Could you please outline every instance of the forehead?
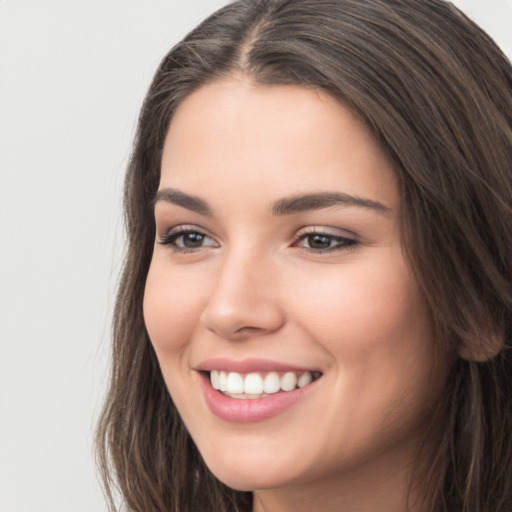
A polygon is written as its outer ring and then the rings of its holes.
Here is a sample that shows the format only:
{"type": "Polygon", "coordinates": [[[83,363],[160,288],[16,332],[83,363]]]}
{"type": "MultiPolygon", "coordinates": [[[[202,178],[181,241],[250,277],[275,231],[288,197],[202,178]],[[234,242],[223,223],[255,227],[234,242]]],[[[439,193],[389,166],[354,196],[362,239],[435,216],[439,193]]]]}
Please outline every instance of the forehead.
{"type": "Polygon", "coordinates": [[[172,187],[195,193],[199,190],[205,193],[222,191],[226,193],[265,189],[276,196],[313,190],[327,192],[334,190],[359,195],[393,204],[397,202],[397,189],[395,175],[386,157],[364,124],[346,107],[323,91],[291,85],[260,85],[242,77],[234,77],[205,85],[188,97],[179,107],[169,128],[163,151],[160,188],[172,187]]]}

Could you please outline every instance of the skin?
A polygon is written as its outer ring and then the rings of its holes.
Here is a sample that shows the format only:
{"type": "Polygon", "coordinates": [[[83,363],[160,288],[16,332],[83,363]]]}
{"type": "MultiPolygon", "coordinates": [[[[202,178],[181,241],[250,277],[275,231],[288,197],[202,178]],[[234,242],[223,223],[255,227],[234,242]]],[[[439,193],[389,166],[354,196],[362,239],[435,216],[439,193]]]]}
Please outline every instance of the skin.
{"type": "Polygon", "coordinates": [[[173,189],[200,198],[209,205],[211,216],[161,198],[154,205],[157,235],[145,291],[144,310],[145,322],[171,396],[207,465],[218,478],[235,489],[254,491],[254,511],[340,511],[347,512],[420,510],[407,505],[411,472],[418,466],[417,449],[434,402],[439,398],[447,371],[446,359],[436,347],[430,316],[416,281],[404,257],[400,239],[398,186],[392,167],[362,123],[348,109],[323,92],[295,86],[262,86],[241,75],[203,86],[183,102],[172,121],[163,150],[160,190],[173,189]],[[240,361],[252,356],[322,371],[322,376],[301,400],[273,418],[248,424],[227,422],[212,414],[206,404],[197,368],[203,360],[219,357],[240,361]],[[283,215],[272,214],[270,205],[283,198],[313,192],[339,192],[380,203],[383,209],[341,204],[283,215]],[[183,236],[169,245],[160,242],[181,226],[204,235],[197,247],[183,252],[183,236]],[[325,233],[329,251],[312,248],[313,231],[325,233]]]}

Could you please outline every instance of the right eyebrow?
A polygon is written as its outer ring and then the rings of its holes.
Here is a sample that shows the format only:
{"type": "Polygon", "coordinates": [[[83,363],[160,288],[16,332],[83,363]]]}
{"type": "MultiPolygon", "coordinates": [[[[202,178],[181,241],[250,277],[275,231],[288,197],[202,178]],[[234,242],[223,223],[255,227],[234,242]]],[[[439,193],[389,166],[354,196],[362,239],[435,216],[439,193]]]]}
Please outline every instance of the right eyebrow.
{"type": "Polygon", "coordinates": [[[159,201],[164,201],[187,209],[195,212],[201,215],[210,217],[213,215],[210,206],[202,199],[196,196],[190,195],[172,188],[166,188],[158,191],[153,202],[153,206],[159,201]]]}

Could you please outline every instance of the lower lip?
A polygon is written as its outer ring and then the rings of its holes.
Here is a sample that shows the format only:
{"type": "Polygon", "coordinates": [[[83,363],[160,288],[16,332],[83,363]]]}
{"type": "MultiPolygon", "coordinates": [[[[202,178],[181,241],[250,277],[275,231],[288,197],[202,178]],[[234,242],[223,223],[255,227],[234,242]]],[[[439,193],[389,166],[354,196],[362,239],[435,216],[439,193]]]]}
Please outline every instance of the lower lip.
{"type": "Polygon", "coordinates": [[[230,422],[243,423],[257,422],[266,420],[276,416],[287,409],[306,396],[312,387],[317,381],[314,381],[306,386],[292,391],[275,393],[258,399],[237,399],[226,396],[212,387],[208,376],[203,374],[201,379],[201,383],[207,404],[212,413],[223,420],[230,422]]]}

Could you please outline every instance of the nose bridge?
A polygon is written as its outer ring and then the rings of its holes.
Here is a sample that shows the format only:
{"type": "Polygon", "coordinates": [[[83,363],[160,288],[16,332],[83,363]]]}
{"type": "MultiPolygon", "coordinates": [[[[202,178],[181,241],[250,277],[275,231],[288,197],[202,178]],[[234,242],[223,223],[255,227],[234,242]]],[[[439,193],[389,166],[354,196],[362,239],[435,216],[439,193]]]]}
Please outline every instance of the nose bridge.
{"type": "Polygon", "coordinates": [[[201,322],[206,328],[222,337],[229,339],[233,338],[238,339],[249,335],[253,336],[272,332],[278,329],[282,324],[284,316],[280,306],[276,270],[272,257],[248,245],[234,248],[226,253],[219,267],[213,288],[201,317],[201,322]]]}

